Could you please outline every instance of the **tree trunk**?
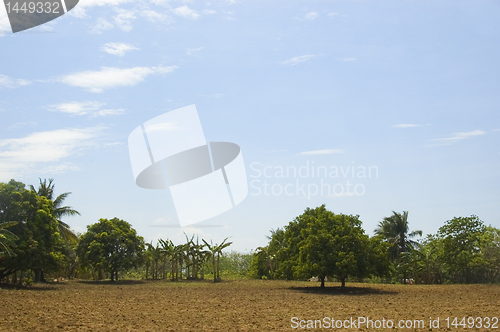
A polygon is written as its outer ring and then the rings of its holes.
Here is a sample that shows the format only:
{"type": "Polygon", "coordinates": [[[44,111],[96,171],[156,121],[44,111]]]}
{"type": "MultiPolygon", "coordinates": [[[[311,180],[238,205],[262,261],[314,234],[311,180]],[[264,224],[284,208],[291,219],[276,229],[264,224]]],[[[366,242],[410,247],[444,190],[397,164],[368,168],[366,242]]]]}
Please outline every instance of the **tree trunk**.
{"type": "Polygon", "coordinates": [[[217,257],[217,280],[220,281],[221,281],[220,274],[220,252],[217,257]]]}
{"type": "Polygon", "coordinates": [[[35,270],[35,280],[33,281],[38,282],[46,282],[45,277],[44,279],[44,274],[43,270],[39,269],[37,270],[35,270]]]}
{"type": "Polygon", "coordinates": [[[321,286],[319,287],[324,288],[325,286],[325,276],[320,276],[322,277],[319,277],[321,284],[321,286]]]}
{"type": "Polygon", "coordinates": [[[345,287],[346,277],[342,277],[341,279],[340,277],[341,283],[341,289],[345,289],[345,287]]]}
{"type": "Polygon", "coordinates": [[[212,258],[213,272],[214,278],[214,282],[217,282],[216,268],[215,259],[215,255],[213,255],[212,258]]]}

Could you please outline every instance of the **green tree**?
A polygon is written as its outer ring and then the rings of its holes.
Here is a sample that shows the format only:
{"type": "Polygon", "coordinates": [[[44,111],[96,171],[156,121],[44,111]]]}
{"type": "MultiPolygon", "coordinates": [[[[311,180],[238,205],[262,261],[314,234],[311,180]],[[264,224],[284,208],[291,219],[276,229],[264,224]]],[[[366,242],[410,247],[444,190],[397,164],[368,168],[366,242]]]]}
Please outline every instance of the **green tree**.
{"type": "Polygon", "coordinates": [[[44,273],[55,271],[59,268],[64,257],[62,253],[62,241],[58,229],[58,222],[53,216],[53,203],[46,198],[38,196],[33,192],[26,189],[23,183],[12,180],[8,183],[0,183],[0,224],[9,221],[14,221],[18,223],[8,229],[19,238],[13,242],[16,246],[12,248],[12,256],[5,256],[0,259],[0,279],[18,271],[33,270],[35,274],[35,281],[44,281],[44,273]]]}
{"type": "Polygon", "coordinates": [[[393,215],[389,217],[385,217],[379,224],[375,231],[375,234],[383,236],[389,243],[391,245],[390,250],[390,256],[392,260],[398,259],[403,252],[408,252],[410,248],[417,247],[419,243],[410,239],[418,236],[422,236],[422,230],[415,230],[409,233],[408,211],[403,211],[403,213],[398,213],[393,210],[393,215]]]}
{"type": "Polygon", "coordinates": [[[402,254],[408,252],[412,249],[418,247],[419,243],[410,239],[422,235],[422,230],[409,231],[408,211],[403,211],[403,213],[398,213],[393,210],[393,215],[389,217],[385,217],[375,230],[375,234],[381,236],[390,244],[389,251],[389,255],[390,259],[396,262],[396,265],[404,283],[407,281],[407,270],[408,264],[405,264],[402,260],[402,254]]]}
{"type": "Polygon", "coordinates": [[[346,279],[350,276],[362,278],[369,275],[371,271],[370,263],[368,254],[370,247],[369,237],[365,235],[358,216],[340,214],[336,215],[332,212],[325,209],[324,205],[317,208],[315,217],[308,216],[308,227],[301,230],[303,239],[299,244],[299,270],[303,271],[308,277],[317,276],[321,282],[321,287],[324,287],[325,278],[329,276],[336,276],[341,282],[341,287],[345,288],[346,279]]]}
{"type": "Polygon", "coordinates": [[[477,216],[473,215],[469,217],[456,217],[446,222],[445,225],[439,228],[438,235],[443,240],[443,260],[449,277],[452,282],[461,283],[482,282],[478,277],[478,270],[484,269],[487,263],[484,259],[481,253],[481,241],[487,229],[484,224],[477,216]]]}
{"type": "Polygon", "coordinates": [[[13,226],[17,224],[17,222],[5,222],[0,224],[0,253],[0,258],[4,253],[5,252],[1,250],[5,250],[7,254],[11,255],[9,248],[14,245],[16,244],[13,242],[19,238],[13,233],[6,228],[13,226]]]}
{"type": "Polygon", "coordinates": [[[80,215],[80,213],[69,206],[64,206],[63,204],[65,200],[72,192],[68,192],[58,195],[54,200],[54,179],[44,180],[39,179],[40,183],[37,191],[31,184],[31,190],[35,192],[39,196],[45,197],[53,202],[53,208],[52,215],[57,219],[58,223],[59,232],[64,239],[71,242],[76,243],[78,239],[77,235],[71,230],[69,225],[62,221],[61,218],[67,216],[80,215]]]}
{"type": "Polygon", "coordinates": [[[405,269],[410,272],[417,283],[431,284],[436,283],[440,284],[444,281],[443,258],[443,254],[444,252],[442,239],[433,235],[429,235],[418,248],[412,248],[407,252],[402,254],[403,258],[401,262],[405,265],[405,269]]]}
{"type": "Polygon", "coordinates": [[[213,244],[212,241],[209,243],[203,239],[202,240],[207,248],[208,248],[210,252],[210,256],[212,259],[212,265],[214,277],[214,282],[218,282],[222,281],[221,277],[220,276],[220,258],[223,254],[222,250],[228,247],[233,243],[231,242],[226,242],[229,238],[225,238],[220,244],[213,244]]]}
{"type": "Polygon", "coordinates": [[[290,280],[307,278],[303,271],[297,268],[299,260],[299,243],[304,240],[303,234],[301,230],[308,227],[308,223],[311,218],[316,218],[316,216],[320,210],[326,210],[324,204],[320,207],[315,209],[306,208],[303,214],[298,216],[286,226],[284,226],[284,232],[282,240],[283,246],[278,252],[277,254],[280,264],[275,274],[276,278],[290,280]]]}
{"type": "Polygon", "coordinates": [[[487,268],[487,281],[494,283],[500,282],[500,229],[491,226],[487,226],[483,234],[480,239],[480,248],[483,258],[486,262],[487,268]]]}
{"type": "Polygon", "coordinates": [[[100,219],[99,222],[87,227],[87,232],[81,236],[77,251],[79,259],[82,264],[91,266],[95,269],[102,267],[106,272],[110,273],[112,281],[117,280],[119,272],[126,271],[143,263],[144,241],[142,237],[137,235],[136,231],[126,221],[116,218],[110,220],[106,219],[100,219]]]}

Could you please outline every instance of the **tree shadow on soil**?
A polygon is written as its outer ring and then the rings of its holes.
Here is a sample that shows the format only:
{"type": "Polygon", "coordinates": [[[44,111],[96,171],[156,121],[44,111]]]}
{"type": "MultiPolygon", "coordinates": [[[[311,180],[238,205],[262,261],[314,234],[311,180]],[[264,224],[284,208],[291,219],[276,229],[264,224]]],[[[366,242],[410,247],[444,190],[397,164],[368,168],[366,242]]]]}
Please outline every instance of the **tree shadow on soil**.
{"type": "Polygon", "coordinates": [[[5,290],[20,290],[41,291],[53,291],[58,290],[61,288],[57,286],[60,286],[64,284],[62,283],[43,282],[45,283],[36,283],[27,285],[25,284],[10,284],[0,283],[0,289],[5,290]]]}
{"type": "Polygon", "coordinates": [[[78,280],[77,283],[96,285],[115,285],[119,286],[124,285],[134,285],[143,284],[146,282],[142,280],[121,280],[117,281],[105,280],[78,280]]]}
{"type": "Polygon", "coordinates": [[[342,295],[353,296],[376,295],[391,295],[398,294],[398,292],[392,291],[383,290],[375,288],[367,287],[346,287],[343,289],[339,286],[335,287],[323,287],[325,288],[317,287],[290,287],[290,289],[296,291],[305,293],[309,293],[327,295],[342,295]]]}

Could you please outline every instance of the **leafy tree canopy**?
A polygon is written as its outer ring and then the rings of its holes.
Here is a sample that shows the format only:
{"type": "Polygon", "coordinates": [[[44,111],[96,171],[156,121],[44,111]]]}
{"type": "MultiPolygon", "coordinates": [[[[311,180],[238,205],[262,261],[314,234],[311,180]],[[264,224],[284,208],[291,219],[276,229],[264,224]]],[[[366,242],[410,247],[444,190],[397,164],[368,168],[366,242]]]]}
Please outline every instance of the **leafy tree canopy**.
{"type": "Polygon", "coordinates": [[[118,280],[118,272],[126,271],[141,264],[143,260],[143,253],[145,246],[143,238],[137,234],[130,224],[123,220],[116,218],[110,220],[106,219],[100,219],[99,222],[87,227],[87,232],[81,236],[77,251],[81,263],[95,268],[102,268],[111,274],[111,280],[118,280]]]}

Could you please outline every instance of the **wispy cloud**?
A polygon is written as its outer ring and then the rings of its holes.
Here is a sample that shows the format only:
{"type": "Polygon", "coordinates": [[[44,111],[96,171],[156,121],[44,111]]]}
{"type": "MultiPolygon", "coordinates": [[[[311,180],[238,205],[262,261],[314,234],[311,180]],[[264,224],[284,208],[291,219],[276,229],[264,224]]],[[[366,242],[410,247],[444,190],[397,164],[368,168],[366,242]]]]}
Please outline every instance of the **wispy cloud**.
{"type": "Polygon", "coordinates": [[[186,50],[187,55],[192,55],[202,50],[203,48],[204,50],[204,47],[200,47],[198,48],[191,48],[186,50]]]}
{"type": "Polygon", "coordinates": [[[288,59],[279,63],[289,66],[293,66],[303,62],[306,62],[316,56],[314,55],[301,55],[303,56],[299,56],[288,59]]]}
{"type": "Polygon", "coordinates": [[[101,45],[101,50],[109,54],[116,55],[120,57],[124,56],[126,52],[134,50],[138,50],[140,49],[134,46],[134,45],[123,43],[117,43],[109,42],[111,43],[107,43],[102,46],[101,45]]]}
{"type": "Polygon", "coordinates": [[[475,131],[466,132],[462,132],[454,133],[452,136],[443,138],[439,138],[430,140],[432,143],[428,146],[438,146],[451,145],[464,140],[467,139],[478,136],[481,136],[486,134],[486,132],[481,130],[473,130],[475,131]]]}
{"type": "Polygon", "coordinates": [[[308,20],[312,20],[310,21],[314,20],[319,17],[319,14],[316,12],[311,12],[307,13],[304,17],[308,20]]]}
{"type": "Polygon", "coordinates": [[[141,16],[145,17],[148,21],[156,23],[166,21],[168,18],[168,16],[157,12],[152,10],[144,10],[141,12],[141,16]]]}
{"type": "Polygon", "coordinates": [[[340,14],[336,12],[331,12],[326,15],[330,17],[336,16],[339,16],[340,14]]]}
{"type": "Polygon", "coordinates": [[[133,86],[144,81],[146,77],[155,74],[161,74],[170,73],[179,67],[173,66],[166,67],[162,66],[156,67],[136,67],[123,69],[111,67],[101,67],[101,70],[97,71],[88,71],[78,72],[61,77],[55,80],[71,86],[80,87],[95,93],[100,93],[107,89],[124,86],[133,86]]]}
{"type": "Polygon", "coordinates": [[[57,104],[48,106],[47,109],[51,111],[66,113],[79,116],[85,115],[89,115],[92,117],[99,117],[111,115],[117,115],[122,114],[126,111],[123,109],[102,109],[100,108],[106,104],[102,103],[93,101],[88,101],[86,102],[70,102],[57,104]]]}
{"type": "Polygon", "coordinates": [[[99,34],[107,30],[113,29],[114,27],[114,25],[103,18],[99,18],[95,24],[93,25],[91,25],[91,30],[89,31],[90,33],[99,34]]]}
{"type": "Polygon", "coordinates": [[[217,14],[216,13],[218,12],[214,10],[204,9],[202,13],[205,15],[217,14]]]}
{"type": "Polygon", "coordinates": [[[326,149],[322,150],[316,150],[301,152],[300,155],[322,155],[333,154],[337,154],[344,153],[344,151],[340,149],[326,149]]]}
{"type": "Polygon", "coordinates": [[[70,169],[74,166],[68,163],[63,163],[64,159],[75,154],[80,152],[85,149],[97,145],[94,141],[101,133],[104,127],[90,127],[81,129],[77,128],[69,129],[61,129],[52,131],[36,132],[22,138],[4,139],[0,139],[0,181],[4,181],[25,174],[42,166],[49,167],[57,167],[52,170],[61,171],[61,167],[65,169],[70,169]],[[50,163],[57,163],[57,165],[50,165],[50,163]]]}
{"type": "Polygon", "coordinates": [[[116,8],[117,15],[113,17],[114,19],[115,24],[123,31],[127,32],[132,30],[132,21],[136,19],[136,16],[134,11],[122,9],[118,8],[117,10],[116,8]]]}
{"type": "Polygon", "coordinates": [[[201,16],[196,11],[191,9],[187,6],[183,6],[173,9],[172,11],[175,15],[192,19],[197,19],[201,16]]]}
{"type": "Polygon", "coordinates": [[[107,5],[116,7],[124,3],[131,2],[132,0],[84,0],[80,1],[79,1],[78,5],[72,10],[68,13],[73,16],[75,16],[79,18],[85,18],[87,17],[86,10],[92,7],[99,6],[103,6],[107,5]]]}
{"type": "Polygon", "coordinates": [[[17,79],[11,78],[5,75],[0,74],[0,88],[15,88],[25,86],[30,84],[31,83],[29,80],[21,79],[17,79]]]}

